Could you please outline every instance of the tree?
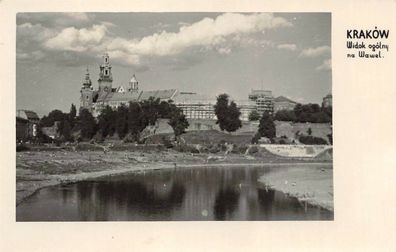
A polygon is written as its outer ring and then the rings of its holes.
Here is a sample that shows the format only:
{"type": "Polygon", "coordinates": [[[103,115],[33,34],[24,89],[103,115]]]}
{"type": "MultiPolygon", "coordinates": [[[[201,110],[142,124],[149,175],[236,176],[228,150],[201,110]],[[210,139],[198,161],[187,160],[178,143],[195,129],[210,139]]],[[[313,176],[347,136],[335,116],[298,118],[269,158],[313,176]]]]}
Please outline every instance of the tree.
{"type": "Polygon", "coordinates": [[[307,133],[310,137],[312,134],[312,129],[309,127],[307,131],[307,133]]]}
{"type": "Polygon", "coordinates": [[[160,118],[170,118],[171,116],[171,106],[173,103],[172,99],[167,101],[161,101],[159,105],[159,114],[160,118]]]}
{"type": "Polygon", "coordinates": [[[118,107],[116,115],[115,129],[120,139],[123,139],[128,132],[128,109],[123,103],[122,105],[118,107]]]}
{"type": "Polygon", "coordinates": [[[181,134],[185,133],[185,128],[186,130],[189,126],[189,124],[185,116],[182,112],[181,109],[177,108],[176,106],[172,104],[174,106],[171,106],[170,118],[168,123],[172,128],[173,130],[175,135],[175,139],[179,139],[178,138],[181,134]]]}
{"type": "Polygon", "coordinates": [[[115,133],[116,129],[116,121],[117,115],[115,111],[109,106],[107,105],[101,112],[101,113],[98,117],[98,128],[103,137],[107,137],[108,135],[112,136],[115,133]]]}
{"type": "Polygon", "coordinates": [[[71,126],[70,124],[66,119],[63,123],[63,128],[61,136],[63,136],[64,140],[66,141],[70,141],[72,140],[71,133],[71,126]]]}
{"type": "Polygon", "coordinates": [[[317,104],[307,104],[303,105],[301,104],[297,104],[294,109],[294,113],[296,117],[295,122],[299,122],[326,123],[331,123],[332,119],[332,112],[331,107],[329,108],[322,108],[317,104]]]}
{"type": "Polygon", "coordinates": [[[261,137],[266,137],[270,139],[274,138],[276,135],[276,128],[272,117],[268,112],[264,112],[262,117],[261,117],[258,131],[261,137]]]}
{"type": "Polygon", "coordinates": [[[226,94],[222,94],[217,97],[217,101],[215,105],[214,106],[215,113],[217,118],[216,124],[219,124],[220,129],[223,131],[225,128],[226,120],[228,109],[228,97],[230,97],[226,94]]]}
{"type": "Polygon", "coordinates": [[[147,125],[148,122],[144,120],[143,116],[143,112],[140,104],[136,102],[130,102],[129,106],[128,115],[128,129],[135,141],[139,139],[140,132],[141,133],[147,125]]]}
{"type": "Polygon", "coordinates": [[[143,113],[143,120],[150,125],[155,125],[156,122],[160,115],[160,100],[159,98],[155,99],[154,97],[150,97],[148,100],[144,100],[141,104],[140,102],[143,113]]]}
{"type": "Polygon", "coordinates": [[[228,109],[228,115],[226,118],[227,120],[225,126],[225,130],[229,132],[233,132],[242,127],[242,123],[240,119],[239,118],[241,114],[241,113],[237,105],[234,101],[232,101],[229,106],[228,109]]]}
{"type": "Polygon", "coordinates": [[[72,104],[71,105],[70,111],[68,115],[68,120],[70,124],[70,125],[72,129],[75,125],[76,119],[76,115],[77,111],[75,106],[76,105],[72,104]]]}
{"type": "Polygon", "coordinates": [[[56,121],[63,121],[65,118],[65,114],[61,111],[56,109],[52,111],[47,115],[49,116],[44,116],[40,121],[40,125],[43,127],[49,127],[53,126],[56,121]]]}
{"type": "Polygon", "coordinates": [[[283,121],[291,121],[295,122],[296,120],[296,116],[294,111],[292,110],[278,110],[275,115],[274,120],[283,121]]]}
{"type": "Polygon", "coordinates": [[[96,131],[97,128],[95,119],[92,115],[87,109],[83,108],[84,109],[81,109],[79,116],[78,124],[81,131],[81,137],[84,139],[90,139],[95,135],[96,131]]]}
{"type": "Polygon", "coordinates": [[[248,118],[250,122],[251,121],[258,121],[260,119],[260,115],[256,110],[252,110],[249,114],[248,118]]]}
{"type": "Polygon", "coordinates": [[[222,94],[217,97],[217,101],[215,105],[214,106],[215,113],[217,117],[216,125],[217,124],[219,124],[219,126],[222,131],[227,130],[225,131],[231,132],[235,131],[242,126],[242,122],[239,118],[241,113],[240,112],[235,102],[233,102],[229,103],[229,96],[226,94],[222,94]]]}

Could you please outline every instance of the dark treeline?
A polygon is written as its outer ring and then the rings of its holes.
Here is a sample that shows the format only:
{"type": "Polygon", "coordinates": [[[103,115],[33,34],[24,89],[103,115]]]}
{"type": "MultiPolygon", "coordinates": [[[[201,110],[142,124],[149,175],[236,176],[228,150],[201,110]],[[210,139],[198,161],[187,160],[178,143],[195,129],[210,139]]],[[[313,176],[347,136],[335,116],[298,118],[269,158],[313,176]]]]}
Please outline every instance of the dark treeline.
{"type": "Polygon", "coordinates": [[[306,122],[315,123],[332,123],[332,107],[321,107],[317,104],[297,104],[293,110],[281,110],[276,113],[273,120],[284,121],[300,122],[304,123],[306,122]]]}
{"type": "Polygon", "coordinates": [[[100,141],[107,137],[111,137],[117,134],[118,138],[133,142],[139,141],[141,132],[149,125],[154,125],[159,118],[169,119],[168,124],[173,128],[176,138],[185,132],[185,130],[189,125],[181,109],[176,107],[172,101],[161,101],[150,96],[150,99],[139,102],[130,102],[129,106],[121,105],[117,109],[113,109],[109,106],[105,107],[99,116],[95,119],[91,113],[86,109],[81,109],[78,117],[76,114],[76,109],[73,104],[69,113],[64,113],[59,110],[53,110],[48,115],[43,117],[40,122],[40,127],[50,127],[57,123],[57,132],[61,141],[71,141],[78,140],[78,141],[95,139],[100,141]],[[79,132],[76,140],[76,132],[79,132]]]}

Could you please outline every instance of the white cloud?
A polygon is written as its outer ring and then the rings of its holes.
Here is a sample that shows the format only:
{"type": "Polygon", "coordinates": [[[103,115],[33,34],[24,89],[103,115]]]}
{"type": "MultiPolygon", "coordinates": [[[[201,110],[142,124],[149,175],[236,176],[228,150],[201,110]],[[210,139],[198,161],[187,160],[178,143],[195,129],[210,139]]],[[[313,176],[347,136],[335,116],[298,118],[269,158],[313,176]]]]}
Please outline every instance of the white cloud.
{"type": "Polygon", "coordinates": [[[77,29],[73,27],[69,27],[64,29],[58,34],[56,36],[49,39],[45,42],[45,46],[50,49],[61,50],[67,50],[80,52],[85,51],[100,44],[105,36],[107,31],[107,27],[103,24],[101,25],[93,25],[92,28],[88,28],[77,29]]]}
{"type": "Polygon", "coordinates": [[[279,49],[281,49],[291,51],[295,51],[297,48],[298,47],[294,44],[280,44],[276,47],[279,49]]]}
{"type": "Polygon", "coordinates": [[[24,23],[41,24],[47,27],[64,27],[82,25],[86,25],[90,23],[95,19],[95,15],[91,13],[71,12],[58,13],[52,12],[48,12],[44,13],[17,13],[17,20],[24,23]]]}
{"type": "MultiPolygon", "coordinates": [[[[31,39],[36,39],[37,44],[33,50],[41,50],[46,53],[53,52],[69,52],[82,53],[96,57],[106,50],[114,60],[123,64],[136,65],[141,64],[141,57],[170,56],[179,54],[191,48],[210,50],[214,50],[221,54],[229,54],[235,46],[243,46],[274,47],[274,43],[270,41],[251,37],[252,35],[261,34],[268,30],[293,26],[286,19],[267,13],[248,14],[226,13],[213,18],[206,18],[191,24],[183,24],[177,32],[168,32],[164,30],[142,38],[127,39],[122,37],[115,37],[109,30],[113,25],[112,23],[100,22],[91,26],[80,28],[73,26],[47,28],[39,24],[34,25],[27,23],[18,26],[18,36],[24,36],[31,39]]],[[[82,13],[68,13],[55,20],[76,20],[76,23],[91,22],[92,16],[82,13]]],[[[26,50],[20,50],[20,58],[26,58],[26,50]]],[[[28,45],[22,49],[32,47],[28,45]]],[[[25,19],[31,17],[27,15],[25,19]]]]}
{"type": "Polygon", "coordinates": [[[308,48],[301,51],[300,57],[312,58],[324,55],[326,55],[330,54],[331,50],[332,49],[328,46],[319,46],[321,47],[312,48],[308,48]]]}
{"type": "Polygon", "coordinates": [[[43,41],[49,38],[55,34],[55,31],[52,30],[48,28],[44,27],[40,24],[39,24],[23,23],[25,24],[18,25],[17,28],[17,32],[18,40],[32,40],[38,42],[43,41]]]}
{"type": "Polygon", "coordinates": [[[231,53],[231,49],[226,47],[220,47],[222,48],[218,48],[217,50],[220,54],[227,55],[231,53]]]}
{"type": "Polygon", "coordinates": [[[279,17],[275,17],[271,14],[264,13],[247,15],[243,14],[230,13],[226,13],[214,19],[210,18],[205,18],[195,23],[181,27],[178,32],[170,33],[165,31],[144,37],[139,40],[134,39],[128,40],[121,38],[116,38],[107,45],[108,50],[120,50],[125,51],[131,54],[142,56],[142,55],[157,56],[175,55],[189,48],[196,46],[209,47],[219,45],[225,42],[227,36],[243,34],[250,34],[280,27],[288,27],[293,25],[286,20],[279,17]]]}
{"type": "Polygon", "coordinates": [[[331,59],[328,59],[324,61],[321,65],[316,68],[316,70],[320,71],[323,70],[331,70],[332,66],[331,65],[331,59]]]}
{"type": "Polygon", "coordinates": [[[45,55],[42,51],[36,50],[38,51],[35,51],[27,53],[16,53],[16,56],[18,60],[33,60],[35,61],[43,59],[45,56],[45,55]]]}

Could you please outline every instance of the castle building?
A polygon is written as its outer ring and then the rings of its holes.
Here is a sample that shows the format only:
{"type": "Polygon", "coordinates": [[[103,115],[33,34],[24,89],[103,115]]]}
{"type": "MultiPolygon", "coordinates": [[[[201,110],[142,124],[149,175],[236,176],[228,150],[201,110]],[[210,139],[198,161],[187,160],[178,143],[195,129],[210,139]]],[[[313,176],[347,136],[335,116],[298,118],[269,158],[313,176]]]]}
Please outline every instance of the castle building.
{"type": "Polygon", "coordinates": [[[129,82],[129,87],[120,86],[116,88],[113,87],[113,83],[112,68],[109,55],[106,52],[103,56],[103,62],[100,66],[100,70],[98,82],[98,89],[94,91],[88,70],[85,75],[80,92],[80,109],[84,108],[89,110],[96,118],[107,105],[115,109],[123,104],[127,105],[132,101],[138,102],[139,101],[148,99],[151,97],[165,101],[172,100],[177,92],[176,89],[145,91],[140,91],[138,82],[134,74],[129,82]]]}

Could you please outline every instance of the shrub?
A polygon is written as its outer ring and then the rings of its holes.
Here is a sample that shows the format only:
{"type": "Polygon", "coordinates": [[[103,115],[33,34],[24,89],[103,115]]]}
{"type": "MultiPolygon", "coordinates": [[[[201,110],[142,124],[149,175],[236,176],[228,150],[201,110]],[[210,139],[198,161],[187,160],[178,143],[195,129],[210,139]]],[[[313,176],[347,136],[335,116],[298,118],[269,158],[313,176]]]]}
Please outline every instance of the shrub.
{"type": "Polygon", "coordinates": [[[309,136],[301,136],[299,139],[300,142],[304,144],[311,145],[323,145],[327,144],[327,141],[324,139],[319,137],[309,136]]]}
{"type": "Polygon", "coordinates": [[[209,152],[213,154],[213,153],[217,153],[221,151],[220,150],[219,147],[218,147],[214,145],[215,146],[213,146],[209,148],[209,152]]]}
{"type": "Polygon", "coordinates": [[[258,144],[258,142],[261,137],[259,133],[256,133],[253,137],[251,141],[252,144],[258,144]]]}
{"type": "Polygon", "coordinates": [[[199,153],[199,150],[197,149],[193,146],[185,145],[186,144],[181,144],[176,146],[175,145],[174,150],[181,152],[190,153],[199,153]]]}
{"type": "Polygon", "coordinates": [[[222,151],[226,151],[227,150],[227,146],[223,143],[222,144],[218,144],[219,149],[222,151]]]}
{"type": "Polygon", "coordinates": [[[248,147],[244,145],[240,146],[234,146],[233,151],[232,149],[231,153],[238,154],[245,154],[246,151],[248,147]]]}
{"type": "Polygon", "coordinates": [[[24,144],[17,144],[16,147],[16,152],[26,151],[30,150],[30,148],[24,144]]]}
{"type": "Polygon", "coordinates": [[[163,145],[167,148],[172,148],[173,146],[172,142],[165,136],[162,136],[161,141],[163,145]]]}
{"type": "Polygon", "coordinates": [[[254,154],[258,152],[258,147],[254,146],[253,146],[249,148],[248,153],[249,154],[254,154]]]}

